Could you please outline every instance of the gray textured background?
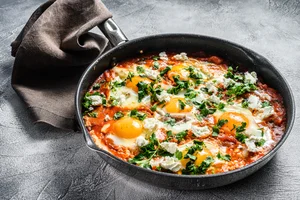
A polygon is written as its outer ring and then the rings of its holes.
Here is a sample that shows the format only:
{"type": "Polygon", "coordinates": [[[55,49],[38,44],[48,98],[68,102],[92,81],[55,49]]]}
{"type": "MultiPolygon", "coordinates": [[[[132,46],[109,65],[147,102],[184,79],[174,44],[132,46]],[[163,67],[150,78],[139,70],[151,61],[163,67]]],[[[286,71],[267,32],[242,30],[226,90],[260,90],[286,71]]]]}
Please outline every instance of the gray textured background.
{"type": "MultiPolygon", "coordinates": [[[[10,49],[9,45],[17,35],[30,15],[44,0],[1,0],[0,5],[0,134],[0,199],[150,199],[267,199],[300,199],[300,124],[299,113],[297,113],[294,129],[285,143],[272,160],[264,167],[253,175],[239,182],[220,188],[202,191],[179,191],[158,188],[133,179],[120,173],[108,165],[86,147],[81,134],[59,130],[43,124],[33,124],[30,115],[22,102],[12,89],[10,85],[10,77],[12,70],[13,59],[10,55],[10,49]]],[[[215,36],[241,44],[267,57],[282,73],[291,85],[295,97],[298,110],[299,110],[300,92],[300,1],[283,1],[263,0],[249,1],[237,0],[233,1],[212,0],[201,1],[143,0],[139,1],[129,0],[105,0],[104,2],[114,15],[114,19],[130,39],[152,34],[174,32],[194,33],[215,36]]]]}

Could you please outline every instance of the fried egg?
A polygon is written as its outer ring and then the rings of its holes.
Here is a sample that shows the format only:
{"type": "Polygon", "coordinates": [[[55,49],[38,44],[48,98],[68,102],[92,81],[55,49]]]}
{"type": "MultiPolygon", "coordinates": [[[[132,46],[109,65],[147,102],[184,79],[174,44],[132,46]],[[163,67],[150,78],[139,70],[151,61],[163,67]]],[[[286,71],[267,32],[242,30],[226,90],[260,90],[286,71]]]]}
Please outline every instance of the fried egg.
{"type": "Polygon", "coordinates": [[[247,123],[245,128],[247,133],[251,133],[255,131],[252,130],[256,130],[260,129],[260,128],[255,121],[255,119],[250,110],[243,108],[237,104],[233,104],[235,105],[230,105],[225,107],[223,111],[219,110],[212,115],[215,117],[216,121],[221,120],[227,120],[227,123],[226,123],[220,128],[224,130],[224,132],[229,134],[234,135],[236,131],[235,128],[241,126],[243,122],[247,123]]]}

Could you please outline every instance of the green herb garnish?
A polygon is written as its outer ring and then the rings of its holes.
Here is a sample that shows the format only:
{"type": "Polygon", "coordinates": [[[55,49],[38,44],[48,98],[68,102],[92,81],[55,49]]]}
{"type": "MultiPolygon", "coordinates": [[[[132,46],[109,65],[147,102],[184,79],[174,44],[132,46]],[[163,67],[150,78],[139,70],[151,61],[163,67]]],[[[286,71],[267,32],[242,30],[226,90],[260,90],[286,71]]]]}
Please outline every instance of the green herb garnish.
{"type": "Polygon", "coordinates": [[[117,120],[123,117],[125,115],[120,111],[119,111],[115,113],[113,117],[114,117],[115,120],[117,120]]]}
{"type": "Polygon", "coordinates": [[[168,66],[166,68],[160,71],[160,76],[164,76],[167,72],[171,70],[171,68],[172,67],[168,66]]]}
{"type": "Polygon", "coordinates": [[[231,160],[231,156],[229,154],[223,155],[220,154],[220,151],[217,155],[217,158],[221,160],[230,161],[231,160]]]}
{"type": "Polygon", "coordinates": [[[143,114],[139,112],[135,109],[131,111],[129,115],[130,117],[138,119],[142,121],[146,118],[146,114],[143,114]]]}
{"type": "Polygon", "coordinates": [[[219,132],[220,132],[220,128],[229,121],[226,119],[220,119],[222,120],[218,120],[217,124],[214,126],[213,127],[213,131],[212,136],[218,136],[219,132]]]}

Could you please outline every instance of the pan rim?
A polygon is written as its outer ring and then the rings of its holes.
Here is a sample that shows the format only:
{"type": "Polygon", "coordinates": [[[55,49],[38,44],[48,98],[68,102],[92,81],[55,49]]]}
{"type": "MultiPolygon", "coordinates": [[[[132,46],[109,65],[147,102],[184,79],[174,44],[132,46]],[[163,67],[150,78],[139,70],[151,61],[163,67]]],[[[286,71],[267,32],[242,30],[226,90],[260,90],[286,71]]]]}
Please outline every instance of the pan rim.
{"type": "MultiPolygon", "coordinates": [[[[284,76],[281,73],[269,60],[257,53],[245,47],[233,42],[223,39],[215,37],[204,35],[185,33],[166,33],[162,34],[158,34],[141,37],[137,38],[121,44],[109,50],[95,59],[95,61],[90,64],[83,73],[78,83],[76,92],[75,97],[75,101],[76,115],[80,125],[81,129],[84,133],[82,134],[89,134],[86,128],[82,119],[82,115],[80,111],[81,103],[79,102],[80,98],[80,93],[82,85],[86,76],[89,72],[102,58],[111,54],[119,50],[117,49],[125,48],[133,43],[148,40],[155,39],[159,37],[177,37],[200,38],[210,40],[214,40],[220,42],[229,44],[236,47],[240,48],[247,53],[258,55],[264,59],[271,68],[271,70],[277,74],[283,82],[286,89],[286,92],[290,98],[291,102],[290,101],[292,113],[288,113],[290,116],[290,121],[286,125],[286,129],[280,140],[278,142],[275,147],[262,157],[255,161],[241,168],[229,171],[216,174],[192,175],[182,175],[163,172],[156,171],[143,168],[129,163],[98,147],[95,149],[91,148],[88,144],[86,145],[95,151],[106,154],[111,159],[117,160],[119,162],[126,163],[128,166],[147,173],[152,173],[161,176],[165,176],[180,179],[204,179],[218,177],[223,177],[228,176],[234,174],[241,173],[261,163],[270,157],[272,158],[287,139],[294,125],[296,109],[295,104],[294,96],[291,88],[284,76]]],[[[283,99],[287,98],[282,95],[283,99]]]]}

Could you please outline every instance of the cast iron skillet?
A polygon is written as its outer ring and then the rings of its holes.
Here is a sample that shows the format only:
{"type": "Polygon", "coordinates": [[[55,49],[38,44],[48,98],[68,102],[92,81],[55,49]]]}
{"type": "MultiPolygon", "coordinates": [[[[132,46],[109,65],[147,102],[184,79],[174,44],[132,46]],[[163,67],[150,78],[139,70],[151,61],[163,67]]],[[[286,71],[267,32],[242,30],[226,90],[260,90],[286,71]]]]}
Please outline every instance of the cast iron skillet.
{"type": "Polygon", "coordinates": [[[285,141],[291,131],[295,116],[295,104],[291,90],[285,79],[275,67],[264,57],[246,48],[234,43],[220,39],[206,36],[190,34],[167,34],[148,36],[128,41],[126,37],[111,18],[109,19],[99,27],[115,47],[99,57],[87,68],[80,79],[76,95],[76,114],[87,144],[91,149],[95,151],[106,161],[115,168],[128,175],[138,179],[158,186],[175,189],[194,190],[210,188],[216,187],[232,183],[245,177],[253,173],[270,161],[277,151],[285,141]],[[286,109],[287,119],[286,130],[278,144],[267,154],[255,162],[242,168],[223,173],[210,175],[181,175],[159,172],[145,169],[128,163],[97,147],[92,140],[84,124],[82,116],[82,108],[81,104],[83,96],[96,79],[106,70],[112,67],[114,63],[133,57],[140,55],[142,49],[144,53],[151,52],[171,51],[180,52],[196,52],[200,50],[217,55],[232,62],[242,68],[257,72],[258,76],[262,78],[264,82],[278,91],[284,97],[284,105],[286,109]]]}

